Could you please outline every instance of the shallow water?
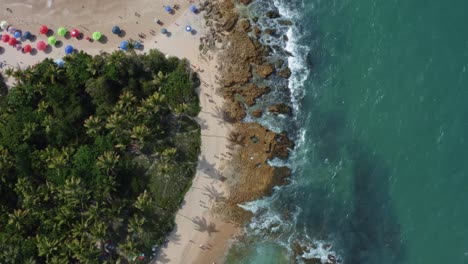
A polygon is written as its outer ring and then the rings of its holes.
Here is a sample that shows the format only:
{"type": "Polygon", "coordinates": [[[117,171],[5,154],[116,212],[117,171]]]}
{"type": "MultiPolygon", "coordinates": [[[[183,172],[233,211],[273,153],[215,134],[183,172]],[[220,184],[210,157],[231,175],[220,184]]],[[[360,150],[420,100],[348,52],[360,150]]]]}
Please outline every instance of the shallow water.
{"type": "MultiPolygon", "coordinates": [[[[291,244],[297,239],[313,241],[333,242],[333,250],[344,263],[406,263],[411,264],[468,263],[468,209],[464,203],[468,193],[468,163],[464,162],[468,156],[468,74],[466,68],[468,61],[468,17],[466,13],[468,1],[456,0],[449,3],[433,0],[365,0],[359,1],[279,0],[274,2],[284,15],[298,21],[298,27],[288,33],[290,41],[287,48],[296,55],[288,60],[295,70],[290,86],[295,114],[295,125],[300,128],[290,132],[298,144],[288,163],[294,171],[290,185],[280,188],[272,197],[245,205],[256,214],[248,230],[249,236],[234,246],[229,253],[227,263],[292,263],[291,244]]],[[[290,127],[283,122],[268,117],[262,122],[277,130],[290,127]]],[[[331,253],[316,251],[316,256],[331,253]]]]}

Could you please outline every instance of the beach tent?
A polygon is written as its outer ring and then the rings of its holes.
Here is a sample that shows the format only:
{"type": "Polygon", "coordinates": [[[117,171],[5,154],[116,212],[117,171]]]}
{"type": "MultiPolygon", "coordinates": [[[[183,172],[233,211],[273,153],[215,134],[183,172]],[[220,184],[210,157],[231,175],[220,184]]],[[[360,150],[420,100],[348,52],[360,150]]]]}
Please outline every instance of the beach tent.
{"type": "Polygon", "coordinates": [[[185,26],[187,27],[185,28],[187,32],[191,32],[192,30],[191,26],[187,25],[189,26],[185,26]]]}
{"type": "Polygon", "coordinates": [[[63,67],[63,66],[65,63],[63,59],[57,59],[54,61],[57,66],[59,67],[63,67]]]}
{"type": "Polygon", "coordinates": [[[166,34],[168,32],[166,28],[163,28],[161,31],[162,34],[166,34]]]}
{"type": "Polygon", "coordinates": [[[28,44],[23,47],[23,52],[28,53],[29,53],[33,50],[32,49],[31,45],[28,44]]]}
{"type": "Polygon", "coordinates": [[[15,46],[17,44],[17,40],[14,38],[9,38],[9,45],[11,46],[15,46]]]}
{"type": "Polygon", "coordinates": [[[69,45],[68,44],[65,48],[65,52],[66,54],[70,54],[73,53],[74,49],[73,46],[69,45]]]}
{"type": "Polygon", "coordinates": [[[57,34],[60,36],[65,36],[68,31],[67,30],[65,27],[59,27],[57,31],[57,34]]]}
{"type": "Polygon", "coordinates": [[[94,32],[92,36],[93,40],[98,41],[102,36],[101,32],[94,32]]]}
{"type": "Polygon", "coordinates": [[[128,47],[128,43],[129,45],[128,41],[122,41],[119,46],[119,48],[125,51],[127,51],[128,47]]]}
{"type": "Polygon", "coordinates": [[[170,12],[172,12],[172,8],[169,6],[165,6],[165,11],[170,12]]]}
{"type": "Polygon", "coordinates": [[[48,39],[48,44],[52,45],[52,46],[56,44],[57,40],[55,36],[50,36],[48,39]]]}
{"type": "Polygon", "coordinates": [[[70,34],[71,36],[77,38],[78,37],[80,33],[77,29],[73,29],[70,34]]]}
{"type": "Polygon", "coordinates": [[[117,35],[121,33],[121,29],[117,26],[113,26],[112,31],[112,33],[117,35]]]}
{"type": "Polygon", "coordinates": [[[195,5],[191,5],[189,9],[190,9],[191,12],[196,13],[197,11],[197,7],[195,5]]]}
{"type": "Polygon", "coordinates": [[[36,48],[41,51],[45,50],[47,45],[46,44],[44,41],[40,41],[36,44],[36,48]]]}
{"type": "Polygon", "coordinates": [[[21,31],[17,30],[14,32],[14,37],[16,38],[20,38],[22,34],[21,35],[21,31]]]}
{"type": "Polygon", "coordinates": [[[10,37],[8,34],[4,34],[3,36],[2,34],[2,40],[5,44],[6,43],[9,41],[10,37]]]}
{"type": "Polygon", "coordinates": [[[25,31],[23,35],[24,39],[30,39],[32,35],[29,31],[25,31]]]}
{"type": "Polygon", "coordinates": [[[42,25],[40,28],[40,30],[39,30],[41,34],[47,34],[49,30],[47,26],[46,25],[42,25]]]}
{"type": "Polygon", "coordinates": [[[1,21],[0,23],[0,27],[5,30],[7,29],[9,25],[7,21],[1,21]]]}

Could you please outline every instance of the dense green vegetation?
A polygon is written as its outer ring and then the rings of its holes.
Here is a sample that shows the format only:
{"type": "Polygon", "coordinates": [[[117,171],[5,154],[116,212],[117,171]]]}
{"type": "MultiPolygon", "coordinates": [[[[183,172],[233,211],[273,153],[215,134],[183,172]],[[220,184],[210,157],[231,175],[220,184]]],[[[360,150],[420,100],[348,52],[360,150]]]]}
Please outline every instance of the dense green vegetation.
{"type": "Polygon", "coordinates": [[[82,52],[66,57],[62,68],[49,59],[25,70],[9,70],[5,73],[17,79],[14,86],[8,93],[0,74],[0,263],[96,263],[126,261],[145,254],[145,262],[150,259],[153,246],[162,244],[166,235],[173,227],[174,217],[194,174],[200,146],[200,128],[193,118],[199,111],[199,102],[195,89],[199,80],[190,71],[186,61],[175,58],[166,59],[160,52],[153,50],[147,55],[129,55],[119,52],[92,57],[82,52]]]}

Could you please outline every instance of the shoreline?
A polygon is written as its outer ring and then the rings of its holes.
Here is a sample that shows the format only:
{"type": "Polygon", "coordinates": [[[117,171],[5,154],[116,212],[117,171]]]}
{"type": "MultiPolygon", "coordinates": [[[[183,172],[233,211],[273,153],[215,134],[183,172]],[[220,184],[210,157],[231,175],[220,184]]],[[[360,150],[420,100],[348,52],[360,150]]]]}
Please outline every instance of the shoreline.
{"type": "MultiPolygon", "coordinates": [[[[166,14],[162,9],[151,15],[146,5],[148,1],[144,0],[133,4],[130,9],[125,8],[125,14],[118,24],[113,17],[118,17],[121,11],[115,6],[90,29],[92,21],[75,26],[85,32],[100,31],[108,37],[105,43],[88,42],[83,40],[57,38],[66,44],[70,44],[92,55],[102,52],[113,52],[121,40],[132,38],[137,40],[139,32],[149,33],[147,38],[143,39],[144,51],[154,48],[168,55],[188,59],[193,69],[197,71],[202,82],[199,93],[201,111],[198,117],[201,128],[201,152],[196,174],[175,219],[175,229],[168,237],[168,244],[161,249],[153,263],[222,263],[232,238],[241,233],[241,226],[249,220],[252,214],[237,205],[258,199],[271,193],[274,186],[286,184],[286,179],[291,173],[288,167],[271,167],[267,161],[275,158],[286,159],[294,145],[284,133],[275,133],[255,122],[247,123],[241,121],[248,115],[259,117],[263,111],[255,113],[248,109],[255,105],[256,99],[269,92],[271,88],[264,86],[257,86],[252,80],[259,77],[264,79],[273,74],[281,75],[281,71],[286,71],[284,78],[289,78],[286,68],[280,69],[265,60],[269,50],[248,34],[253,31],[258,38],[262,31],[247,19],[241,17],[230,0],[225,0],[218,4],[207,2],[206,10],[196,15],[188,11],[189,3],[181,0],[165,1],[169,4],[179,4],[181,8],[173,15],[166,14]],[[114,22],[127,31],[124,38],[117,37],[109,31],[114,22]],[[171,35],[165,36],[160,33],[161,28],[152,21],[156,17],[164,21],[171,35]],[[195,29],[194,34],[186,33],[183,25],[190,25],[195,29]]],[[[27,66],[45,58],[60,58],[65,55],[62,47],[53,49],[50,53],[39,52],[34,56],[17,51],[7,46],[2,53],[2,60],[7,60],[9,65],[27,66]]],[[[24,25],[23,30],[30,30],[35,34],[40,24],[33,16],[29,21],[25,19],[19,20],[17,25],[24,25]]],[[[277,114],[287,114],[288,108],[279,102],[273,109],[267,111],[277,114]]],[[[53,25],[55,30],[63,15],[51,14],[51,19],[55,18],[53,25]]],[[[58,1],[63,11],[70,0],[58,1]]],[[[38,40],[46,40],[45,36],[37,34],[38,40]]],[[[2,11],[1,15],[8,19],[8,14],[2,11]]],[[[247,6],[252,1],[240,1],[247,6]]],[[[15,20],[10,17],[10,23],[15,24],[15,20]]],[[[64,20],[64,25],[71,22],[64,20]]]]}

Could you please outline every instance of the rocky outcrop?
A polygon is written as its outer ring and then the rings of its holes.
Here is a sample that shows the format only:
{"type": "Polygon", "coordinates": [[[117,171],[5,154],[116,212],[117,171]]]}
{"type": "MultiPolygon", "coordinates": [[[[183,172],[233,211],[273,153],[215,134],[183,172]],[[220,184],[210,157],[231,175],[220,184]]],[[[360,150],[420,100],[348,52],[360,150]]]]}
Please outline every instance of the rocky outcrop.
{"type": "Polygon", "coordinates": [[[264,65],[257,66],[256,71],[257,75],[262,78],[266,78],[274,72],[274,66],[271,64],[262,64],[264,65]]]}
{"type": "Polygon", "coordinates": [[[241,3],[245,5],[249,5],[252,1],[253,0],[240,0],[241,3]]]}
{"type": "Polygon", "coordinates": [[[243,100],[247,106],[252,106],[255,104],[255,100],[260,97],[264,94],[269,92],[270,90],[269,88],[264,86],[260,87],[252,83],[250,83],[244,86],[235,86],[226,88],[223,90],[224,94],[224,98],[228,100],[235,100],[236,96],[237,95],[241,96],[243,100]]]}
{"type": "Polygon", "coordinates": [[[239,30],[242,30],[246,32],[250,32],[251,30],[251,26],[250,21],[246,19],[243,19],[238,22],[239,23],[238,28],[239,26],[239,30]]]}
{"type": "Polygon", "coordinates": [[[268,28],[264,30],[264,33],[271,36],[275,34],[276,33],[276,29],[268,28]]]}
{"type": "Polygon", "coordinates": [[[256,123],[239,123],[230,137],[232,142],[238,146],[239,153],[234,157],[232,164],[232,168],[233,175],[227,177],[230,188],[230,196],[227,201],[232,204],[238,204],[257,199],[267,195],[270,195],[274,186],[282,185],[286,183],[286,179],[291,173],[290,169],[286,167],[272,167],[266,162],[273,158],[287,158],[290,148],[293,148],[293,143],[288,139],[284,133],[277,134],[256,123]]]}
{"type": "Polygon", "coordinates": [[[288,66],[287,68],[286,66],[286,68],[278,72],[278,76],[282,77],[287,79],[288,78],[291,76],[291,71],[288,66]]]}
{"type": "Polygon", "coordinates": [[[279,12],[274,10],[269,10],[271,11],[267,11],[266,16],[267,17],[271,19],[279,18],[280,16],[279,12]]]}
{"type": "Polygon", "coordinates": [[[233,123],[238,122],[244,119],[246,115],[246,112],[242,103],[234,99],[229,99],[231,100],[226,100],[223,109],[224,115],[224,119],[229,122],[233,123]]]}
{"type": "Polygon", "coordinates": [[[277,115],[280,114],[291,115],[292,111],[291,107],[290,107],[284,103],[279,103],[268,107],[268,111],[272,113],[277,115]]]}
{"type": "Polygon", "coordinates": [[[251,115],[254,117],[257,117],[258,118],[262,116],[263,115],[263,111],[260,109],[255,109],[257,110],[252,111],[251,115]]]}

